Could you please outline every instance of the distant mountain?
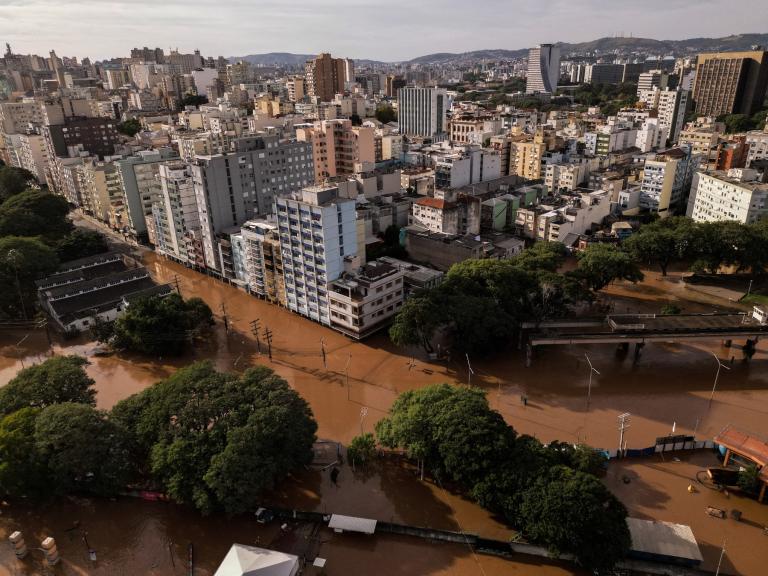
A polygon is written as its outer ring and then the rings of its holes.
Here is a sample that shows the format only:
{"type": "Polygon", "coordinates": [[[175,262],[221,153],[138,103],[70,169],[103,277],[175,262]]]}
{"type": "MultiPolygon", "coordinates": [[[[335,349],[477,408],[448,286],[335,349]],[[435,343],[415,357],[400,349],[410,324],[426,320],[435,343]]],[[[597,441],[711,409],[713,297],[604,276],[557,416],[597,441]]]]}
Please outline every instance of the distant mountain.
{"type": "Polygon", "coordinates": [[[255,54],[228,58],[231,62],[240,61],[246,61],[255,66],[303,66],[306,61],[315,57],[315,55],[309,55],[286,53],[269,53],[265,54],[255,54]]]}
{"type": "MultiPolygon", "coordinates": [[[[754,45],[768,46],[768,33],[751,33],[734,35],[721,38],[694,38],[682,40],[661,40],[627,37],[606,37],[588,42],[576,43],[559,43],[562,55],[594,53],[610,53],[614,52],[627,53],[638,52],[661,56],[666,55],[680,56],[710,51],[727,51],[748,50],[754,45]]],[[[418,57],[403,63],[426,65],[451,65],[484,60],[510,60],[525,57],[529,48],[521,49],[489,49],[458,53],[441,52],[418,57]]],[[[244,60],[258,66],[301,66],[316,55],[309,55],[285,53],[269,53],[267,54],[255,54],[239,57],[231,57],[230,61],[244,60]]],[[[355,60],[361,64],[376,64],[380,62],[368,60],[355,60]]]]}

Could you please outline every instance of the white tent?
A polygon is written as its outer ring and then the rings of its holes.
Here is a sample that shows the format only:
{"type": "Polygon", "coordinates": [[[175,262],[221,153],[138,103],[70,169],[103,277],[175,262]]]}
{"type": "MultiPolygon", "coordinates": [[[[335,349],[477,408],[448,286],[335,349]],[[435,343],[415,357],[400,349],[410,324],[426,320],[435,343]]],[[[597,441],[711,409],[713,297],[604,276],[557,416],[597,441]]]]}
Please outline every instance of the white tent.
{"type": "Polygon", "coordinates": [[[238,544],[234,543],[213,576],[295,576],[299,570],[299,560],[297,556],[261,548],[238,544]]]}

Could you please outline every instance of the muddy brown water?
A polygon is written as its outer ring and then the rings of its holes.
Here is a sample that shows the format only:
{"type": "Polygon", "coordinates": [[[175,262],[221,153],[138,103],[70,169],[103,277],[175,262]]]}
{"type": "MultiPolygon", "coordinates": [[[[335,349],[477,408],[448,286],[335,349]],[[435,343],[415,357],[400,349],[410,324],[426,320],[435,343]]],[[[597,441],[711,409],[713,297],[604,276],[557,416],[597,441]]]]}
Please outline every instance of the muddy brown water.
{"type": "MultiPolygon", "coordinates": [[[[472,359],[472,384],[486,389],[490,403],[520,432],[535,435],[542,440],[584,441],[595,446],[611,449],[618,445],[617,415],[628,411],[633,416],[625,438],[629,447],[645,447],[672,430],[709,439],[729,422],[762,433],[768,432],[768,350],[761,344],[752,362],[742,363],[739,350],[724,348],[718,340],[694,343],[666,343],[646,345],[637,363],[610,345],[541,348],[536,354],[532,368],[524,368],[522,353],[513,349],[492,360],[472,359]],[[732,369],[721,371],[713,402],[708,404],[716,369],[713,351],[732,369]],[[593,376],[591,398],[587,405],[587,354],[600,375],[593,376]]],[[[207,342],[181,359],[149,358],[128,355],[94,356],[97,345],[86,340],[56,341],[51,352],[83,354],[91,361],[88,371],[96,382],[98,406],[107,408],[194,360],[209,358],[222,370],[241,370],[258,362],[269,365],[309,401],[319,425],[318,437],[347,442],[362,431],[372,431],[376,421],[385,415],[398,393],[436,382],[467,383],[466,361],[428,362],[421,350],[396,350],[383,334],[359,343],[213,279],[147,253],[144,261],[157,281],[178,283],[184,297],[201,296],[220,319],[226,311],[230,329],[226,334],[221,321],[207,342]],[[249,324],[255,319],[273,331],[273,362],[258,352],[249,324]],[[327,366],[323,366],[320,339],[325,345],[327,366]]],[[[301,508],[332,511],[449,529],[462,529],[498,539],[510,534],[508,529],[481,508],[432,484],[418,482],[412,472],[401,468],[357,476],[345,468],[346,479],[337,490],[323,474],[310,472],[287,484],[273,496],[279,501],[301,508]]],[[[677,282],[652,276],[646,282],[649,290],[614,285],[606,291],[615,311],[655,312],[671,300],[690,312],[711,312],[721,305],[710,297],[689,293],[677,282]]],[[[0,384],[7,382],[21,366],[41,361],[50,353],[44,333],[33,332],[18,346],[25,333],[0,332],[0,384]]],[[[152,505],[135,502],[130,509],[146,510],[150,524],[170,529],[173,519],[155,517],[152,505]]],[[[220,558],[238,534],[225,532],[214,556],[220,558]]],[[[208,519],[184,520],[204,532],[218,530],[208,519]]],[[[445,566],[426,573],[475,574],[476,570],[441,572],[445,566]]],[[[540,574],[521,565],[514,574],[540,574]]],[[[705,533],[703,546],[718,545],[705,533]]],[[[676,521],[690,524],[683,510],[676,521]]]]}

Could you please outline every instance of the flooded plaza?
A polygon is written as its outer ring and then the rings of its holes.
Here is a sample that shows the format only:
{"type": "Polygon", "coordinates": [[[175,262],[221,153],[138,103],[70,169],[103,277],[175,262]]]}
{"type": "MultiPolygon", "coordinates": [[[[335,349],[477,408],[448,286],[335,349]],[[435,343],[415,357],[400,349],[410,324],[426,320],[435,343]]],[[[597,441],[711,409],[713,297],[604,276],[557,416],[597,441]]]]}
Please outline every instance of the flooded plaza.
{"type": "MultiPolygon", "coordinates": [[[[203,297],[220,321],[226,313],[229,333],[219,320],[210,339],[183,359],[96,355],[98,344],[82,340],[48,342],[44,332],[0,332],[0,385],[8,382],[23,365],[41,361],[49,354],[79,354],[89,357],[88,372],[96,382],[98,406],[106,409],[197,359],[211,359],[220,370],[240,370],[257,363],[269,365],[308,401],[318,422],[318,437],[345,443],[362,431],[370,432],[401,392],[434,383],[468,383],[466,359],[432,363],[419,349],[406,351],[394,348],[383,333],[359,343],[220,282],[146,252],[144,261],[157,281],[178,284],[183,297],[203,297]],[[254,318],[273,331],[272,363],[249,330],[254,318]],[[323,365],[321,338],[325,347],[327,363],[323,365]]],[[[487,390],[489,401],[518,432],[534,435],[543,441],[583,442],[613,450],[618,446],[618,414],[631,413],[626,446],[642,449],[673,430],[709,440],[728,423],[765,435],[768,427],[768,351],[762,342],[751,362],[742,362],[740,349],[723,347],[718,340],[646,345],[636,363],[632,350],[624,355],[611,345],[541,347],[527,369],[521,352],[514,349],[491,360],[472,359],[472,383],[487,390]],[[731,368],[721,371],[711,405],[709,400],[717,366],[713,353],[731,368]],[[591,398],[588,404],[588,369],[585,353],[600,373],[592,379],[591,398]]],[[[3,509],[0,525],[5,532],[20,525],[29,534],[55,533],[66,562],[63,574],[184,574],[188,542],[194,542],[200,574],[210,574],[234,541],[247,544],[276,542],[272,527],[259,526],[250,519],[201,518],[197,513],[170,505],[127,500],[112,502],[87,500],[61,503],[40,512],[14,504],[3,509]],[[90,565],[78,529],[67,532],[77,520],[99,552],[98,565],[90,565]]],[[[306,471],[268,496],[275,505],[354,515],[448,530],[462,530],[501,540],[511,537],[511,531],[482,508],[429,482],[420,482],[408,466],[379,464],[374,470],[354,472],[345,465],[338,488],[320,471],[306,471]]],[[[365,541],[328,534],[320,555],[329,558],[327,574],[494,574],[545,575],[575,574],[562,566],[529,564],[473,555],[466,547],[387,536],[365,541]]],[[[703,509],[679,484],[701,467],[697,461],[675,463],[679,467],[659,472],[649,462],[612,464],[606,482],[630,509],[630,515],[691,525],[705,556],[706,567],[712,569],[712,549],[719,554],[723,533],[696,519],[703,509]],[[611,475],[626,468],[643,482],[614,482],[611,475]]],[[[655,312],[672,300],[689,312],[713,312],[720,305],[709,296],[690,296],[676,285],[664,291],[666,281],[652,276],[645,288],[614,286],[607,291],[615,312],[655,312]]],[[[768,538],[739,530],[724,573],[758,576],[768,557],[768,538]]],[[[730,507],[749,508],[752,523],[768,525],[768,507],[732,497],[730,507]]],[[[38,574],[21,568],[2,546],[0,574],[38,574]]]]}

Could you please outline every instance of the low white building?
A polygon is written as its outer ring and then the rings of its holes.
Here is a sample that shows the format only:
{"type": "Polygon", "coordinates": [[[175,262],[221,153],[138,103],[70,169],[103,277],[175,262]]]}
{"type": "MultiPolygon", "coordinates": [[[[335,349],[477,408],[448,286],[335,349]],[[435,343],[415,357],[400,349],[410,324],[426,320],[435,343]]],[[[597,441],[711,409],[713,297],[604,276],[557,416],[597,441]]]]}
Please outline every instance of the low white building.
{"type": "Polygon", "coordinates": [[[751,224],[765,217],[768,212],[768,183],[759,182],[757,170],[739,169],[730,169],[727,173],[720,171],[698,174],[698,184],[692,192],[688,215],[698,222],[729,221],[737,221],[744,224],[751,224]]]}

